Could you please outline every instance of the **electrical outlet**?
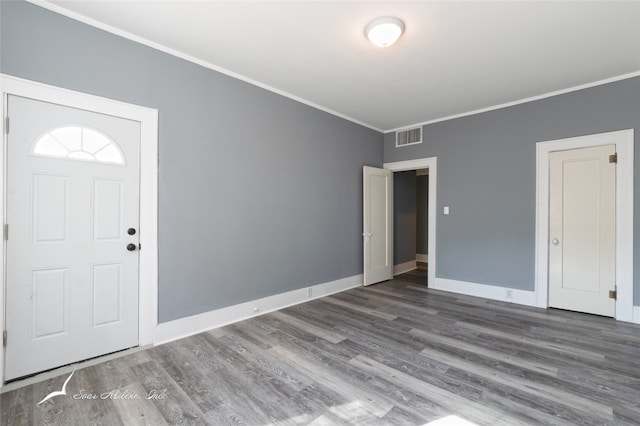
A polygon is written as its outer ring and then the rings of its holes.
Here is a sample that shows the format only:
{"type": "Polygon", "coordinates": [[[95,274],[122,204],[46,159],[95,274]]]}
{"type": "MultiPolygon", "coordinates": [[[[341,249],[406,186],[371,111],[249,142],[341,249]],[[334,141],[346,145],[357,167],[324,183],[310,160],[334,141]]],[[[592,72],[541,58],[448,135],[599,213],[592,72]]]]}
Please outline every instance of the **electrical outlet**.
{"type": "Polygon", "coordinates": [[[513,290],[511,289],[507,289],[506,292],[506,298],[508,299],[512,299],[513,297],[513,290]]]}

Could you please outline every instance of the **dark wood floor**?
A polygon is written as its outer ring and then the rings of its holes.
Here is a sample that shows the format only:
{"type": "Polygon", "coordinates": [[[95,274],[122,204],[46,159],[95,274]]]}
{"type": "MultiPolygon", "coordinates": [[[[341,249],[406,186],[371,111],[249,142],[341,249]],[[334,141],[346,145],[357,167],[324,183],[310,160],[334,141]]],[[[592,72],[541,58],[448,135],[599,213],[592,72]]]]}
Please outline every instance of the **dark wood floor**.
{"type": "Polygon", "coordinates": [[[67,394],[36,405],[48,393],[61,388],[67,374],[0,395],[2,425],[128,425],[199,424],[222,425],[324,425],[347,424],[378,425],[421,425],[453,415],[478,425],[613,425],[640,424],[640,327],[604,318],[556,310],[542,310],[430,290],[424,286],[397,279],[383,284],[351,290],[76,371],[67,388],[67,394]],[[74,395],[96,395],[97,399],[74,399],[74,395]],[[144,399],[155,391],[158,399],[144,399]]]}
{"type": "Polygon", "coordinates": [[[423,285],[427,286],[427,275],[428,267],[427,263],[423,262],[417,262],[417,268],[413,270],[400,275],[395,276],[394,279],[403,281],[407,281],[416,284],[423,285]]]}

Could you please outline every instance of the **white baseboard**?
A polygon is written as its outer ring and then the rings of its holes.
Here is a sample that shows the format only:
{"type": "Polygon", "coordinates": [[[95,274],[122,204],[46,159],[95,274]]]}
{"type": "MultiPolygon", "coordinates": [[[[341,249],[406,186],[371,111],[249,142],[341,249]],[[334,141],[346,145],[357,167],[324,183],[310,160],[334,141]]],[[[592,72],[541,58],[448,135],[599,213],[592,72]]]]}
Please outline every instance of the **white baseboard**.
{"type": "MultiPolygon", "coordinates": [[[[540,307],[537,302],[536,292],[528,291],[468,282],[439,278],[436,277],[434,285],[429,284],[429,288],[473,296],[536,307],[540,307]],[[507,291],[511,291],[511,297],[507,297],[507,291]]],[[[633,306],[633,316],[631,322],[640,324],[640,306],[633,306]]]]}
{"type": "Polygon", "coordinates": [[[357,287],[363,284],[363,275],[357,275],[330,282],[320,284],[275,295],[183,318],[176,320],[158,324],[154,332],[154,345],[158,345],[196,334],[253,317],[311,300],[357,287]]]}
{"type": "Polygon", "coordinates": [[[393,274],[394,276],[398,275],[417,269],[417,265],[415,260],[413,260],[401,264],[395,265],[394,264],[393,274]]]}
{"type": "Polygon", "coordinates": [[[421,262],[428,262],[428,254],[416,254],[416,261],[421,262]]]}
{"type": "Polygon", "coordinates": [[[489,285],[439,278],[436,277],[434,285],[429,284],[429,288],[473,296],[531,306],[537,306],[536,301],[536,296],[535,292],[489,285]],[[507,295],[510,291],[510,297],[507,295]]]}

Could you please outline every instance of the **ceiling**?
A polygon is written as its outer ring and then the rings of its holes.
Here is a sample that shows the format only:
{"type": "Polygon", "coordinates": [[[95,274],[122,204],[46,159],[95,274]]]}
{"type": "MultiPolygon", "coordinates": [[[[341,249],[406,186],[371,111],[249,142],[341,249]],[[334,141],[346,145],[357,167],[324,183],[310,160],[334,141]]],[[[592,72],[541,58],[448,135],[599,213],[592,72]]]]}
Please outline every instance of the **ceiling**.
{"type": "Polygon", "coordinates": [[[385,131],[484,109],[640,71],[640,1],[412,1],[169,1],[31,0],[37,4],[127,36],[302,101],[376,129],[385,131]],[[367,22],[381,16],[397,16],[405,22],[406,30],[399,42],[388,48],[378,48],[367,42],[363,32],[367,22]]]}

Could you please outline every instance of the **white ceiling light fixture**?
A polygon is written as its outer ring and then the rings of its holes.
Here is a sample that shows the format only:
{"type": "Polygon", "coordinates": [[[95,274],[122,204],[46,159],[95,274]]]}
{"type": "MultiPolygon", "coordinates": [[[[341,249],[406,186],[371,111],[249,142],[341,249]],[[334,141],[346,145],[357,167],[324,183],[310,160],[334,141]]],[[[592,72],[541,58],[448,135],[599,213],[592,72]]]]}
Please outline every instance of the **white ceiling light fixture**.
{"type": "Polygon", "coordinates": [[[370,22],[365,29],[365,36],[375,45],[379,47],[388,47],[395,43],[403,33],[405,28],[402,20],[394,17],[381,17],[370,22]]]}

